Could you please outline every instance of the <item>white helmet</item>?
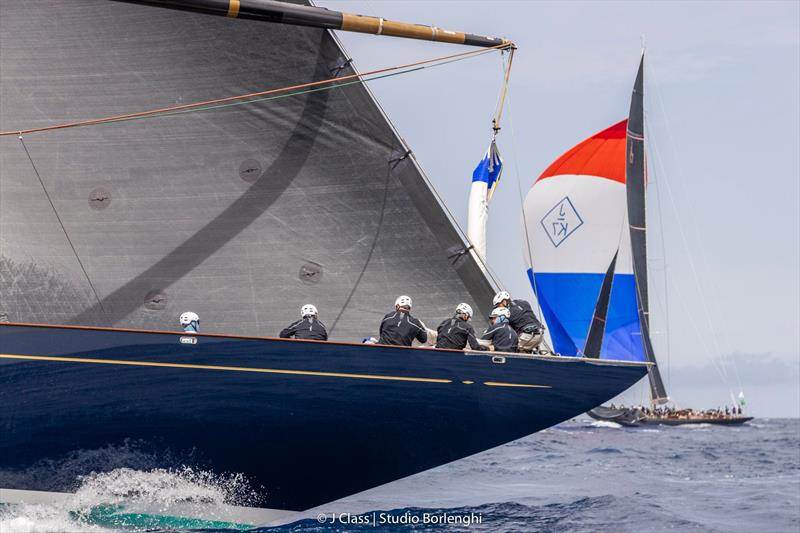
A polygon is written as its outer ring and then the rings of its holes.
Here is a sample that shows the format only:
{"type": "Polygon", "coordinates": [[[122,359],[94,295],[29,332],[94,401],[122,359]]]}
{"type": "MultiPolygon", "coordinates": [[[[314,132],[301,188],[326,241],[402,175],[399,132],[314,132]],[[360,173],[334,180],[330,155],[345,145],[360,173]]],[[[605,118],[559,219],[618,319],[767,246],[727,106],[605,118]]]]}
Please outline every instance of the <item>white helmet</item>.
{"type": "Polygon", "coordinates": [[[500,316],[504,317],[507,319],[511,318],[510,317],[510,310],[504,307],[495,307],[490,314],[490,317],[500,317],[500,316]]]}
{"type": "Polygon", "coordinates": [[[180,325],[183,327],[190,325],[193,322],[199,322],[199,317],[195,312],[188,311],[181,314],[179,318],[180,325]]]}
{"type": "Polygon", "coordinates": [[[397,298],[395,303],[395,307],[406,307],[411,310],[412,304],[412,300],[409,296],[403,295],[402,295],[397,298]]]}
{"type": "Polygon", "coordinates": [[[511,298],[510,294],[506,291],[500,291],[494,296],[493,300],[493,304],[495,307],[499,305],[503,300],[511,300],[511,298]]]}
{"type": "Polygon", "coordinates": [[[468,315],[468,318],[472,316],[473,312],[471,306],[466,303],[460,303],[456,308],[456,314],[458,315],[463,314],[468,315]]]}
{"type": "Polygon", "coordinates": [[[318,316],[318,311],[316,307],[312,304],[307,304],[301,307],[301,318],[305,318],[309,316],[314,316],[314,317],[318,316]]]}

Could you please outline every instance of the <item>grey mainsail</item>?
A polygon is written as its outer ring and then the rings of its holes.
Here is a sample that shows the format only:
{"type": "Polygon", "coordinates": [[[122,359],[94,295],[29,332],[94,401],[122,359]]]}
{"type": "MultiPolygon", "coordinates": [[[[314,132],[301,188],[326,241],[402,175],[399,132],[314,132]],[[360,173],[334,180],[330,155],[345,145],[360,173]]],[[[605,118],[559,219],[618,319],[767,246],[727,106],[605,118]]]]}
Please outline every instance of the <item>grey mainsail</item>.
{"type": "MultiPolygon", "coordinates": [[[[484,309],[495,292],[419,169],[366,87],[358,84],[298,96],[175,115],[0,138],[0,314],[16,322],[175,329],[177,316],[188,308],[200,314],[204,331],[273,336],[295,316],[301,304],[315,302],[335,339],[355,339],[372,333],[399,293],[412,295],[419,318],[433,322],[449,315],[460,300],[484,309]]],[[[0,130],[8,131],[200,101],[314,81],[355,72],[342,49],[326,29],[284,26],[124,3],[89,0],[22,2],[0,0],[0,130]]]]}
{"type": "Polygon", "coordinates": [[[669,399],[656,362],[650,334],[648,280],[647,265],[646,208],[646,165],[644,141],[644,118],[643,77],[644,55],[642,55],[633,91],[627,128],[626,159],[626,182],[627,206],[638,310],[641,327],[642,341],[646,360],[654,364],[649,368],[648,375],[651,391],[651,399],[653,403],[666,403],[669,399]]]}

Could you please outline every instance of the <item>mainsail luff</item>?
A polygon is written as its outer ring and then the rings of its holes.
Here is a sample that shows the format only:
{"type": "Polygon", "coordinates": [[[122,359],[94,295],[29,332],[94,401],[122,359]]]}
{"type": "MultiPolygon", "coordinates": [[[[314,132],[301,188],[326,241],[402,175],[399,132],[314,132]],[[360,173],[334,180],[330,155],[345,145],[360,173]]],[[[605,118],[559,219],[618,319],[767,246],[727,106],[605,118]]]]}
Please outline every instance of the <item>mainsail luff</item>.
{"type": "Polygon", "coordinates": [[[124,2],[176,9],[229,17],[251,19],[277,23],[398,37],[483,47],[493,47],[512,43],[505,39],[453,31],[431,26],[392,21],[378,17],[340,12],[314,6],[298,5],[288,2],[273,0],[114,0],[124,2]]]}
{"type": "Polygon", "coordinates": [[[646,212],[646,165],[644,141],[644,117],[643,76],[644,54],[642,55],[632,94],[627,130],[626,183],[627,205],[632,256],[642,340],[646,360],[654,364],[649,369],[648,374],[651,391],[651,401],[655,403],[664,403],[669,400],[657,365],[650,335],[648,280],[647,265],[646,212]]]}

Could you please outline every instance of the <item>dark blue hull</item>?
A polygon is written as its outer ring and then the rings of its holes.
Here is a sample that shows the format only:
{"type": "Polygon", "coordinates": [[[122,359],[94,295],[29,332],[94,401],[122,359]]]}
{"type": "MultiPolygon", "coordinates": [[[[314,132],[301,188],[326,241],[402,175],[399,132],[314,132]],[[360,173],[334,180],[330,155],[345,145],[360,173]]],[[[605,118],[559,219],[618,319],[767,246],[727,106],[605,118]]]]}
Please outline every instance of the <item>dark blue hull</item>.
{"type": "Polygon", "coordinates": [[[564,359],[506,356],[503,363],[486,354],[318,342],[198,335],[196,344],[181,343],[182,335],[172,333],[0,324],[0,488],[65,492],[76,489],[76,475],[114,467],[142,468],[141,464],[126,465],[123,453],[113,465],[73,464],[68,474],[41,475],[41,467],[80,451],[134,445],[148,453],[153,466],[188,465],[221,473],[243,473],[259,495],[258,507],[289,510],[303,510],[500,445],[569,419],[619,394],[646,374],[646,366],[564,359]]]}

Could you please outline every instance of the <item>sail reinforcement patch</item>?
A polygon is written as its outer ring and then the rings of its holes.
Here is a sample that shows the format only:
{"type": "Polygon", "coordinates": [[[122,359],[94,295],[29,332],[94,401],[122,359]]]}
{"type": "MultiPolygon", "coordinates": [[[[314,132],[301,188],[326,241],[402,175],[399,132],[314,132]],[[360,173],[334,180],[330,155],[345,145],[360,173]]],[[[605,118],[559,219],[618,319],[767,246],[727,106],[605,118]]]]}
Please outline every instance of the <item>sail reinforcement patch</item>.
{"type": "Polygon", "coordinates": [[[262,170],[260,162],[254,159],[246,159],[239,165],[239,175],[242,180],[249,183],[254,183],[261,176],[262,170]]]}
{"type": "Polygon", "coordinates": [[[91,191],[88,198],[88,202],[90,207],[97,210],[104,209],[110,205],[112,198],[110,191],[103,187],[98,187],[91,191]]]}
{"type": "Polygon", "coordinates": [[[166,307],[168,299],[167,294],[161,290],[155,289],[148,292],[145,296],[144,301],[144,305],[146,309],[153,310],[162,310],[166,307]]]}
{"type": "Polygon", "coordinates": [[[322,280],[323,272],[323,266],[314,262],[308,261],[301,266],[299,272],[299,278],[303,283],[310,284],[316,284],[322,280]]]}

